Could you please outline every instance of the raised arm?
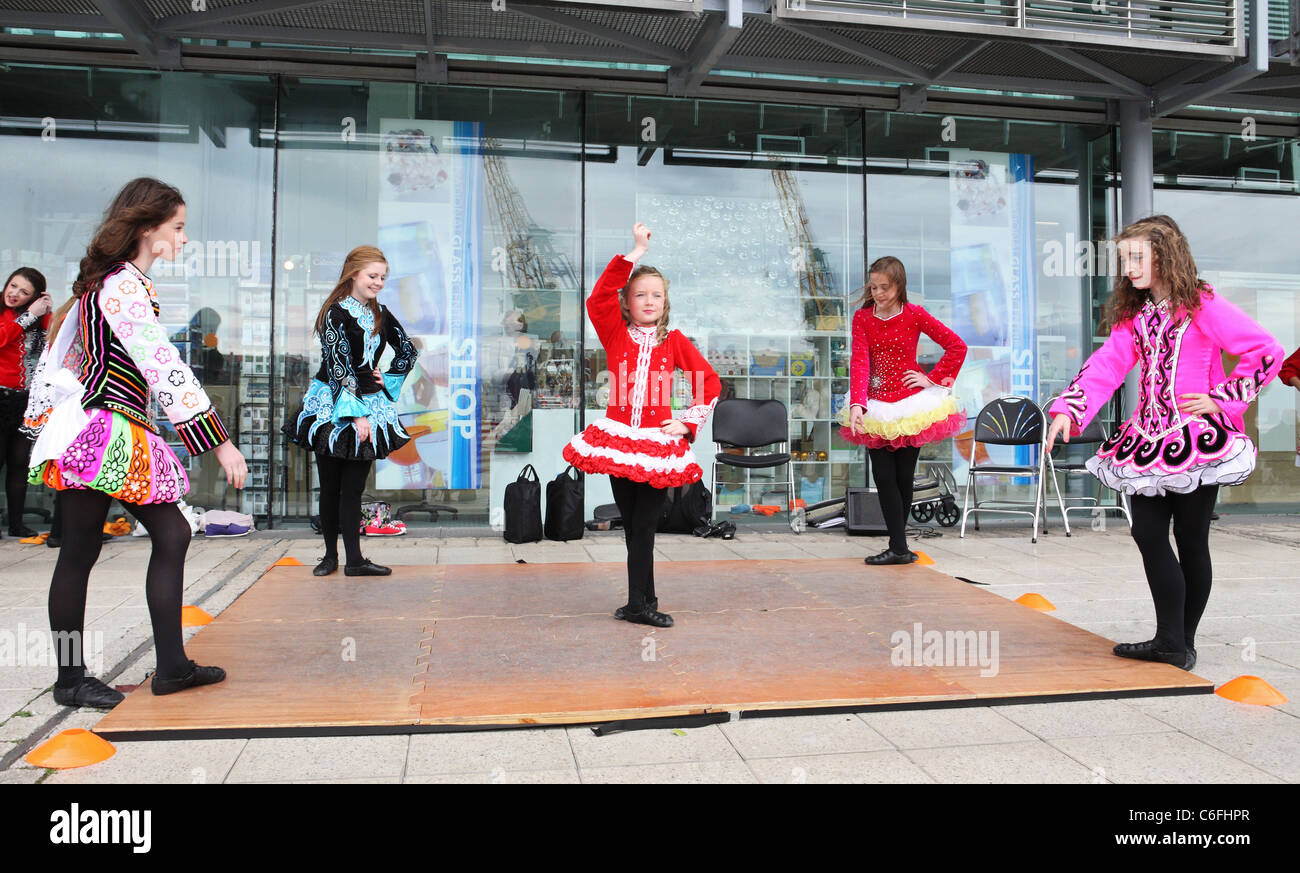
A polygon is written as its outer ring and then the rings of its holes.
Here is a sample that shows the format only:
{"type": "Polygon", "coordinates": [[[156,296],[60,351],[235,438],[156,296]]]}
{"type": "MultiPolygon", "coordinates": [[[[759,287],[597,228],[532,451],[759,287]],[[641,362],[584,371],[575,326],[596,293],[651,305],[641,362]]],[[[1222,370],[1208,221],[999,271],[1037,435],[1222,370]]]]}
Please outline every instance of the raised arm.
{"type": "Polygon", "coordinates": [[[229,441],[228,433],[197,378],[168,339],[157,319],[147,289],[128,271],[123,269],[108,277],[98,295],[98,303],[114,333],[144,376],[164,413],[174,426],[187,451],[192,455],[200,455],[229,441]]]}
{"type": "Polygon", "coordinates": [[[1104,406],[1138,360],[1138,356],[1131,318],[1115,327],[1103,345],[1087,359],[1079,373],[1048,411],[1051,416],[1065,414],[1070,420],[1072,436],[1080,433],[1104,406]]]}
{"type": "Polygon", "coordinates": [[[587,311],[602,344],[608,348],[612,340],[626,329],[617,294],[627,283],[636,263],[647,251],[651,232],[644,224],[638,222],[633,226],[634,248],[625,255],[616,255],[610,262],[598,280],[587,302],[587,311]]]}
{"type": "Polygon", "coordinates": [[[920,306],[916,307],[920,329],[923,333],[943,348],[944,353],[941,359],[927,375],[929,379],[937,385],[950,387],[954,384],[967,353],[967,345],[957,334],[920,306]]]}
{"type": "MultiPolygon", "coordinates": [[[[1220,295],[1210,292],[1203,300],[1201,310],[1195,318],[1195,325],[1224,351],[1240,358],[1232,373],[1212,387],[1209,394],[1240,430],[1244,412],[1265,385],[1278,374],[1286,352],[1278,340],[1237,306],[1220,295]]],[[[1215,364],[1216,375],[1220,368],[1215,364]]]]}

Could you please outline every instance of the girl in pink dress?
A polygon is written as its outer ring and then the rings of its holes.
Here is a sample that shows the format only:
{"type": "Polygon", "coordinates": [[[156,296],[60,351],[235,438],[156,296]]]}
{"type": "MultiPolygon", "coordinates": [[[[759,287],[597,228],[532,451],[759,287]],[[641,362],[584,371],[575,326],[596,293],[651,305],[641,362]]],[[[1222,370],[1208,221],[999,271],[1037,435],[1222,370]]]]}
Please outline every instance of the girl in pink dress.
{"type": "Polygon", "coordinates": [[[1161,661],[1190,670],[1196,663],[1195,632],[1208,600],[1212,577],[1208,538],[1210,519],[1219,486],[1241,484],[1256,467],[1256,447],[1244,431],[1243,411],[1280,369],[1285,351],[1271,334],[1200,279],[1186,239],[1171,218],[1156,215],[1126,227],[1117,239],[1122,268],[1107,308],[1106,322],[1113,327],[1106,343],[1092,355],[1050,411],[1054,417],[1046,440],[1049,452],[1058,435],[1067,441],[1086,427],[1135,365],[1140,366],[1140,387],[1136,409],[1086,464],[1106,486],[1132,496],[1132,535],[1141,553],[1158,620],[1155,638],[1145,642],[1116,644],[1116,656],[1161,661]],[[1240,356],[1231,376],[1224,377],[1221,354],[1240,356]],[[1176,558],[1169,541],[1170,519],[1179,553],[1176,558]]]}
{"type": "Polygon", "coordinates": [[[947,438],[965,428],[966,418],[950,391],[968,349],[959,337],[921,307],[907,302],[905,268],[899,259],[886,256],[871,263],[867,291],[853,321],[848,423],[840,429],[844,439],[868,447],[872,472],[890,537],[889,549],[865,559],[866,564],[908,564],[918,559],[906,543],[906,521],[912,500],[912,482],[921,446],[947,438]],[[944,348],[944,355],[928,375],[920,370],[915,357],[922,332],[944,348]]]}

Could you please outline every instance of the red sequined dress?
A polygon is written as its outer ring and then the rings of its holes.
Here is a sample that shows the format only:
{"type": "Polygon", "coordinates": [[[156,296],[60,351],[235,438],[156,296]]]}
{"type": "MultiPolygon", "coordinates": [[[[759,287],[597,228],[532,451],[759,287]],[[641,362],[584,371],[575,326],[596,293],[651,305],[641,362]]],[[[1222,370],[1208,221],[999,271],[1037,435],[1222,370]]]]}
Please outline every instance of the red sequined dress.
{"type": "Polygon", "coordinates": [[[961,338],[917,304],[904,304],[902,311],[888,319],[878,317],[871,305],[858,310],[853,319],[849,403],[842,414],[841,434],[845,440],[872,448],[894,448],[923,445],[944,439],[966,428],[966,417],[950,391],[968,350],[961,338]],[[905,386],[903,376],[909,371],[921,371],[915,357],[921,333],[929,337],[944,349],[944,355],[927,376],[936,384],[921,389],[905,386]],[[864,408],[863,429],[854,433],[847,424],[851,405],[864,408]]]}

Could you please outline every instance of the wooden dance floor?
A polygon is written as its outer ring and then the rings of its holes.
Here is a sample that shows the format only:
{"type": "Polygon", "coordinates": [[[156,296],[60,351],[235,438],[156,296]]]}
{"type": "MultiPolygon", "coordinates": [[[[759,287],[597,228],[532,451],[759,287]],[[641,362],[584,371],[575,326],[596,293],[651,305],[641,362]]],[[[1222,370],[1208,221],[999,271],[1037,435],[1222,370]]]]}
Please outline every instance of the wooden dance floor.
{"type": "Polygon", "coordinates": [[[662,607],[674,615],[675,627],[659,629],[617,621],[610,614],[627,594],[622,563],[440,565],[395,567],[391,577],[312,577],[310,567],[275,566],[186,645],[192,659],[225,667],[229,678],[220,684],[157,698],[143,685],[100,721],[95,731],[112,738],[388,733],[477,727],[591,723],[723,713],[747,716],[783,711],[960,705],[1212,691],[1212,683],[1171,666],[1116,658],[1103,638],[923,566],[868,568],[857,558],[838,559],[662,562],[655,568],[662,607]],[[946,655],[932,647],[934,630],[944,636],[946,655]]]}

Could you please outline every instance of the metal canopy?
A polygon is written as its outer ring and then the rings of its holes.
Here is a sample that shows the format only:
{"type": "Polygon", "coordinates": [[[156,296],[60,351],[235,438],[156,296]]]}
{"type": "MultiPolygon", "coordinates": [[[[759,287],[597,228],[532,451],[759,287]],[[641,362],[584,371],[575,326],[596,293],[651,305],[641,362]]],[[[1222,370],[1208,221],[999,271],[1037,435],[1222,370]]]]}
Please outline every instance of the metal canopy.
{"type": "MultiPolygon", "coordinates": [[[[596,65],[590,78],[656,77],[666,94],[686,97],[707,84],[766,90],[806,89],[809,77],[895,86],[906,111],[923,112],[928,88],[939,86],[1148,102],[1157,116],[1201,100],[1248,108],[1300,108],[1300,87],[1294,66],[1296,38],[1268,39],[1268,0],[1167,0],[1150,5],[1112,0],[832,0],[250,0],[0,0],[0,59],[106,63],[163,69],[248,70],[250,59],[310,68],[328,51],[339,71],[370,61],[406,65],[417,82],[446,82],[449,67],[491,59],[525,77],[578,61],[596,65]]],[[[1294,17],[1279,31],[1275,0],[1273,32],[1294,32],[1294,17]]]]}

